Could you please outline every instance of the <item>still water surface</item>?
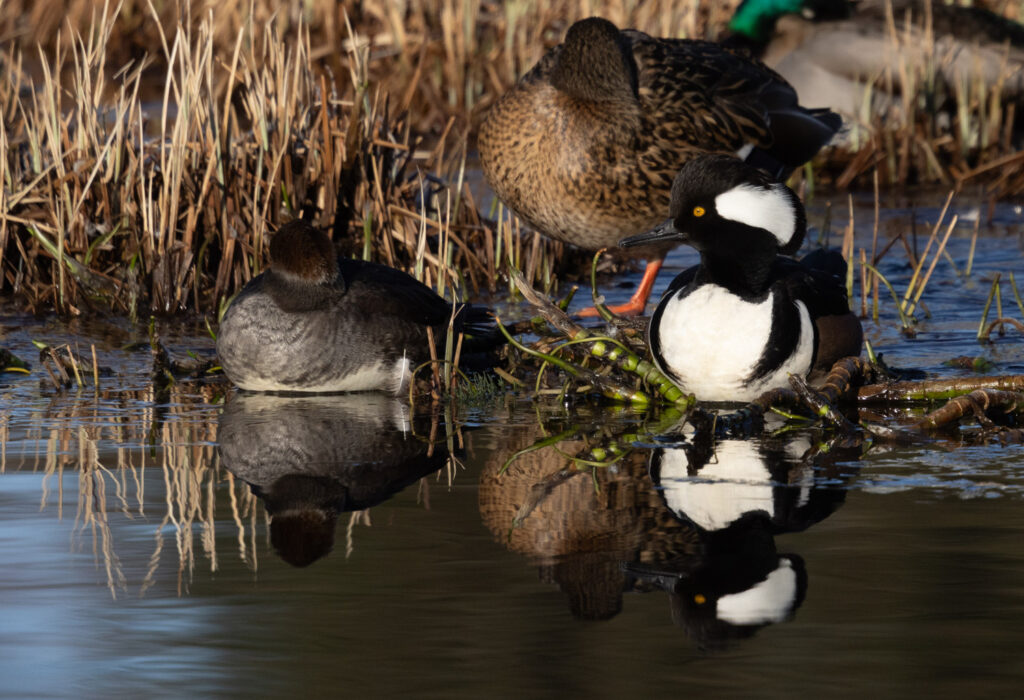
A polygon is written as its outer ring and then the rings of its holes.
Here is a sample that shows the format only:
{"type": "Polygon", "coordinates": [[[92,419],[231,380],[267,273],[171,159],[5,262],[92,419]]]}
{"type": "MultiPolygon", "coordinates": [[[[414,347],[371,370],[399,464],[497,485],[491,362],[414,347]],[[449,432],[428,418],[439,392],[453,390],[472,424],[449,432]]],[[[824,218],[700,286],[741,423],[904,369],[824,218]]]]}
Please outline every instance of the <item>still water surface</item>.
{"type": "MultiPolygon", "coordinates": [[[[31,339],[92,345],[115,376],[101,379],[101,393],[55,393],[41,373],[0,376],[0,692],[4,697],[217,696],[613,697],[697,696],[704,697],[993,697],[1020,693],[1024,668],[1024,447],[950,437],[907,448],[825,445],[828,436],[807,429],[751,441],[708,441],[689,428],[669,438],[642,437],[646,419],[627,410],[584,406],[577,411],[542,409],[510,396],[433,419],[384,396],[293,398],[235,394],[225,407],[212,387],[182,384],[161,396],[152,392],[148,351],[124,349],[146,333],[119,321],[67,324],[8,312],[0,316],[0,346],[35,360],[31,339]],[[613,467],[566,471],[569,457],[618,439],[633,450],[613,467]],[[503,469],[515,452],[564,431],[560,444],[524,454],[503,469]]],[[[1003,206],[981,230],[971,278],[963,280],[944,259],[924,297],[930,311],[912,340],[899,334],[892,302],[883,298],[880,324],[867,323],[868,336],[891,363],[943,376],[958,373],[941,362],[957,355],[985,355],[1001,374],[1024,374],[1024,337],[1013,331],[987,347],[973,340],[994,272],[1024,274],[1019,214],[1003,206]]],[[[210,352],[213,344],[197,324],[165,326],[163,337],[174,349],[210,352]]],[[[881,242],[907,223],[910,204],[892,199],[883,209],[881,242]]],[[[905,253],[894,250],[880,266],[900,292],[911,276],[905,253]]],[[[947,246],[962,272],[969,252],[972,209],[947,246]]],[[[872,210],[858,199],[858,246],[870,246],[872,210]]],[[[1003,287],[1004,314],[1020,316],[1008,287],[1003,287]]],[[[918,205],[918,221],[934,221],[938,207],[918,205]]],[[[677,250],[669,267],[689,265],[693,255],[677,250]]],[[[903,409],[868,418],[900,421],[903,409]]]]}

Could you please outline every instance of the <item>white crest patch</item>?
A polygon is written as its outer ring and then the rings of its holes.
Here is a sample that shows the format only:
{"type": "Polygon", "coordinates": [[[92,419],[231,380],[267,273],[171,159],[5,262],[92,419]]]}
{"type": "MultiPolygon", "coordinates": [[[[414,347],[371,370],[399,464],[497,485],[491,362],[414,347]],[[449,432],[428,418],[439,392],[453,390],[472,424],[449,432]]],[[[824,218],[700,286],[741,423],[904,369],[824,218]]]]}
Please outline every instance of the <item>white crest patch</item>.
{"type": "Polygon", "coordinates": [[[747,513],[763,511],[771,518],[774,514],[773,484],[770,472],[752,441],[724,440],[716,444],[715,457],[692,477],[687,474],[688,460],[683,449],[667,449],[662,456],[660,470],[660,484],[669,508],[678,515],[686,518],[706,531],[723,530],[747,513]]]}
{"type": "Polygon", "coordinates": [[[775,236],[781,247],[788,243],[796,232],[796,213],[790,196],[785,192],[784,185],[777,183],[767,189],[748,185],[740,185],[718,195],[714,202],[719,215],[724,218],[767,230],[775,236]]]}
{"type": "Polygon", "coordinates": [[[781,622],[788,618],[797,596],[797,575],[789,559],[781,557],[778,567],[768,575],[766,579],[743,592],[723,596],[718,600],[716,610],[718,618],[735,625],[748,625],[781,622]]]}

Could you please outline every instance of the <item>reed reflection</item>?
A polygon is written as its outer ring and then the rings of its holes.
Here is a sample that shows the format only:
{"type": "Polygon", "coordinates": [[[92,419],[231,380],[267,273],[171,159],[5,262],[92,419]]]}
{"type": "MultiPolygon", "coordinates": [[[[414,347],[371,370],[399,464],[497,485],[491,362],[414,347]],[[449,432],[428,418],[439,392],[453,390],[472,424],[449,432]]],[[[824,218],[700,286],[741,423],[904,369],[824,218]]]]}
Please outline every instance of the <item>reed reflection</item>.
{"type": "Polygon", "coordinates": [[[407,404],[389,396],[368,393],[327,396],[283,396],[238,393],[224,408],[219,425],[219,448],[223,466],[246,483],[270,514],[270,541],[281,559],[297,567],[307,566],[328,554],[334,547],[337,523],[340,513],[362,511],[384,501],[407,486],[445,466],[452,451],[444,441],[437,442],[438,424],[427,416],[410,416],[407,404]]]}
{"type": "Polygon", "coordinates": [[[801,531],[823,520],[843,505],[850,470],[839,465],[858,459],[859,446],[835,444],[824,449],[812,443],[811,434],[799,434],[753,440],[715,439],[709,426],[688,426],[686,440],[651,452],[650,475],[666,506],[680,522],[694,526],[700,539],[700,555],[656,566],[625,564],[638,590],[667,590],[673,619],[700,648],[711,651],[724,648],[737,639],[748,638],[764,626],[792,619],[804,599],[809,583],[804,561],[798,554],[778,552],[774,536],[801,531]]]}

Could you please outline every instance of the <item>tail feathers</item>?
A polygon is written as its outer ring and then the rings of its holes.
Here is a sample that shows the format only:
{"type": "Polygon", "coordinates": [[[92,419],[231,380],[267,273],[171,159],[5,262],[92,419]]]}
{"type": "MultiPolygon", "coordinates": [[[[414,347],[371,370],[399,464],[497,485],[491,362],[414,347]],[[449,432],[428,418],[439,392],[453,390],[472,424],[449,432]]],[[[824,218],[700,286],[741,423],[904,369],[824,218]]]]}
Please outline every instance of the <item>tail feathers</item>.
{"type": "Polygon", "coordinates": [[[464,352],[482,352],[496,348],[505,343],[505,339],[499,330],[491,310],[487,307],[469,304],[461,305],[458,313],[456,323],[456,329],[464,335],[463,342],[464,352]]]}
{"type": "Polygon", "coordinates": [[[754,148],[746,159],[748,164],[766,171],[780,179],[785,179],[795,168],[812,159],[820,149],[827,145],[844,125],[841,116],[825,108],[807,109],[795,104],[769,109],[770,128],[773,140],[768,148],[754,148]]]}
{"type": "Polygon", "coordinates": [[[842,279],[846,278],[847,272],[847,262],[840,252],[823,248],[817,248],[801,258],[800,262],[804,265],[812,269],[820,271],[842,279]]]}

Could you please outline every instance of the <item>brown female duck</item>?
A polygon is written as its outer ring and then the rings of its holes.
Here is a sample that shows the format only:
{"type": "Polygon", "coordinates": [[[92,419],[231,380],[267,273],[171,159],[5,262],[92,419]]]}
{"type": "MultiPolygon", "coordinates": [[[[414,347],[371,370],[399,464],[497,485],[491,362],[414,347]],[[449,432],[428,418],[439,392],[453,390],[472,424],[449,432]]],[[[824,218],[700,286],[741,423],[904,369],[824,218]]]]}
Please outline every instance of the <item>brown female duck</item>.
{"type": "MultiPolygon", "coordinates": [[[[479,149],[485,177],[503,202],[543,234],[591,250],[614,246],[620,238],[649,229],[666,218],[672,181],[683,163],[701,152],[735,153],[779,176],[809,160],[840,129],[841,118],[827,109],[809,110],[799,106],[796,93],[785,80],[759,62],[710,42],[654,38],[634,30],[622,30],[602,18],[590,18],[571,25],[563,44],[554,48],[493,106],[479,130],[479,149]]],[[[649,261],[642,283],[629,303],[615,310],[621,313],[642,313],[667,247],[663,245],[645,249],[649,261]]]]}

